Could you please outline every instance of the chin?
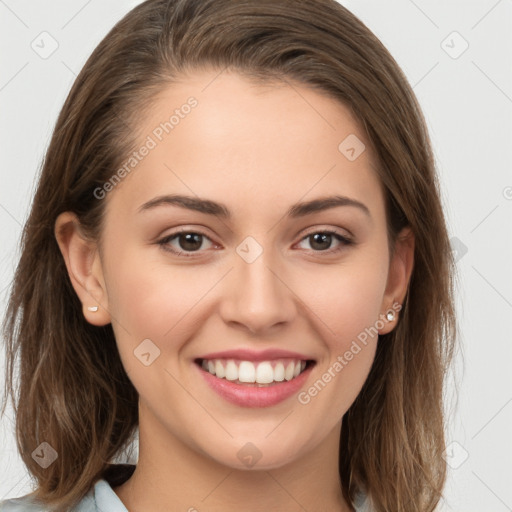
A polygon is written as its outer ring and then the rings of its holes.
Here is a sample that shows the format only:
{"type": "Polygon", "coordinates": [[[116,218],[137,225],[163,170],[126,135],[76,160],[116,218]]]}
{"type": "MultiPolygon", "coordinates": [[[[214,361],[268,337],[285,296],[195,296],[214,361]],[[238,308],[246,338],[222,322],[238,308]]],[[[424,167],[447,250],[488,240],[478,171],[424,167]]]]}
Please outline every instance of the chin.
{"type": "Polygon", "coordinates": [[[302,450],[297,450],[298,442],[284,444],[283,438],[291,439],[289,436],[277,436],[271,440],[262,435],[261,438],[256,436],[244,436],[243,440],[232,440],[226,445],[222,443],[215,443],[217,450],[212,453],[210,445],[207,454],[218,463],[224,466],[239,470],[269,470],[278,468],[293,462],[301,455],[304,445],[301,446],[302,450]]]}

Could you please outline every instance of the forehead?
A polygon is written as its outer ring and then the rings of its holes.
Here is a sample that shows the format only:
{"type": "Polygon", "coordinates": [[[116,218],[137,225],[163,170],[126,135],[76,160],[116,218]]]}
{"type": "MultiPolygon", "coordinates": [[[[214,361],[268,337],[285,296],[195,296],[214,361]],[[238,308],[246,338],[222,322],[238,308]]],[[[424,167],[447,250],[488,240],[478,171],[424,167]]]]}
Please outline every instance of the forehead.
{"type": "Polygon", "coordinates": [[[132,167],[126,165],[126,176],[109,197],[109,202],[125,210],[124,214],[133,214],[144,201],[165,193],[184,193],[229,203],[242,215],[250,214],[251,207],[258,211],[272,209],[281,205],[283,209],[299,201],[337,193],[373,203],[373,208],[383,210],[382,188],[374,169],[374,160],[369,142],[356,119],[344,104],[318,91],[292,81],[259,83],[232,72],[202,72],[192,74],[167,87],[155,96],[150,109],[141,113],[136,130],[139,137],[135,146],[138,155],[132,167]]]}

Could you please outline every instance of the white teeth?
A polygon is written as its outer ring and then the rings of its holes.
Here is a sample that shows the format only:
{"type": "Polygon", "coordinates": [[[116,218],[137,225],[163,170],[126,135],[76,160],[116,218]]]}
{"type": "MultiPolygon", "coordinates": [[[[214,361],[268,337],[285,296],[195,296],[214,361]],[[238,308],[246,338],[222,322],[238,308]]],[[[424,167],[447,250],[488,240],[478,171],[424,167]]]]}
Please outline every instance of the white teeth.
{"type": "Polygon", "coordinates": [[[225,376],[225,369],[223,365],[220,361],[217,360],[215,363],[215,371],[213,372],[209,372],[216,375],[220,378],[224,378],[225,376]]]}
{"type": "Polygon", "coordinates": [[[238,379],[238,369],[234,361],[233,360],[229,360],[226,365],[226,372],[225,379],[233,381],[238,379]]]}
{"type": "Polygon", "coordinates": [[[263,361],[256,363],[249,361],[236,361],[232,359],[227,360],[221,359],[216,359],[212,360],[202,360],[201,365],[203,369],[220,378],[224,378],[230,381],[237,381],[241,383],[255,383],[263,385],[267,385],[276,382],[289,381],[298,376],[306,368],[306,361],[302,360],[288,359],[283,359],[275,361],[263,361]]]}
{"type": "Polygon", "coordinates": [[[277,363],[274,369],[274,380],[280,382],[284,380],[285,376],[285,372],[283,363],[279,362],[280,363],[277,363]]]}
{"type": "Polygon", "coordinates": [[[256,375],[256,381],[263,384],[266,383],[270,383],[274,381],[274,372],[270,363],[268,362],[262,362],[258,365],[256,375]]]}
{"type": "Polygon", "coordinates": [[[285,379],[288,381],[292,379],[294,374],[295,366],[293,362],[291,362],[286,366],[285,373],[285,379]]]}
{"type": "MultiPolygon", "coordinates": [[[[248,361],[241,361],[238,370],[238,378],[240,382],[250,383],[254,383],[256,380],[256,372],[255,367],[253,363],[248,361]]],[[[258,382],[262,382],[259,379],[258,382]]]]}

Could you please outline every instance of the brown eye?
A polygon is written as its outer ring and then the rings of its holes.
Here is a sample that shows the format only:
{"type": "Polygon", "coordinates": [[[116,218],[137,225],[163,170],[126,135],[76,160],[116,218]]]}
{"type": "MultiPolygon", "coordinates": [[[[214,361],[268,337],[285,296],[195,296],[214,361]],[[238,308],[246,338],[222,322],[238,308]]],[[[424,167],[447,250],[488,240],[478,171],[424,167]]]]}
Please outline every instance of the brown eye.
{"type": "Polygon", "coordinates": [[[334,231],[317,231],[309,234],[304,237],[300,242],[309,241],[311,249],[315,252],[325,252],[330,253],[337,252],[343,249],[343,247],[353,244],[354,242],[348,238],[334,231]],[[332,249],[331,246],[334,240],[339,242],[339,243],[337,248],[332,249]]]}
{"type": "Polygon", "coordinates": [[[171,234],[158,241],[158,243],[163,249],[172,253],[181,255],[185,257],[190,257],[189,253],[199,252],[205,239],[211,242],[210,238],[205,235],[206,234],[190,231],[181,230],[181,231],[171,234]],[[173,244],[170,242],[176,242],[173,244]]]}
{"type": "Polygon", "coordinates": [[[180,248],[186,251],[196,251],[201,248],[202,242],[202,235],[197,233],[187,233],[185,234],[181,234],[177,235],[178,244],[180,248]]]}

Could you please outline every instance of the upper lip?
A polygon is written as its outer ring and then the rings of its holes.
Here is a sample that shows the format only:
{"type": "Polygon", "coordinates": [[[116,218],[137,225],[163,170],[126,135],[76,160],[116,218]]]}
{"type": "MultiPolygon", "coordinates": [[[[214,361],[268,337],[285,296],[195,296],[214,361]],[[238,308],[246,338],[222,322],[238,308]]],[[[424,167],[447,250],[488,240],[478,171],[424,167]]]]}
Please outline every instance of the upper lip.
{"type": "Polygon", "coordinates": [[[261,351],[256,351],[248,349],[231,349],[233,350],[222,351],[209,353],[198,357],[200,359],[205,359],[209,360],[216,359],[235,359],[249,361],[265,361],[282,358],[290,358],[303,360],[305,361],[314,359],[312,358],[300,353],[279,349],[268,349],[261,351]]]}

